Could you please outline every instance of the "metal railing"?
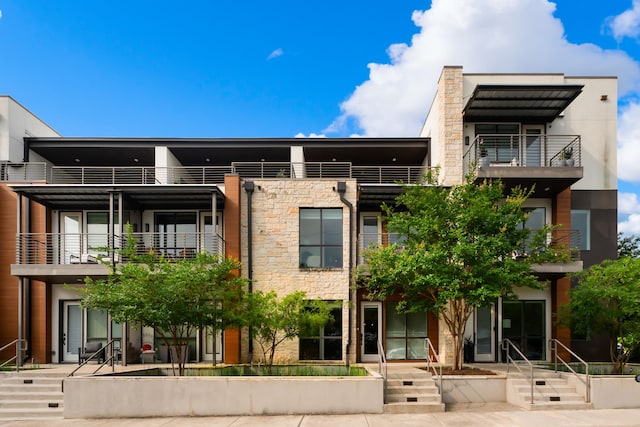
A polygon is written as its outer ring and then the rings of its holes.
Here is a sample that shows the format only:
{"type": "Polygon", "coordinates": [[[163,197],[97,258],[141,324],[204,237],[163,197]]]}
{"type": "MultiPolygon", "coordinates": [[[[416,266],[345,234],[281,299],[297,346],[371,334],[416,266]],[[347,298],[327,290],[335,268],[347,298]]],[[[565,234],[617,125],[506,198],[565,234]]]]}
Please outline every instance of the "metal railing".
{"type": "MultiPolygon", "coordinates": [[[[215,185],[224,183],[224,175],[229,174],[236,174],[243,178],[310,179],[322,179],[351,178],[366,184],[417,184],[422,182],[428,168],[421,166],[354,166],[349,162],[233,162],[230,166],[158,167],[145,167],[141,166],[121,167],[75,166],[53,166],[48,171],[45,163],[22,163],[22,170],[37,171],[38,180],[53,184],[92,185],[112,185],[199,184],[215,185]]],[[[13,167],[6,166],[6,177],[19,164],[9,164],[13,167]]],[[[29,172],[35,176],[36,172],[29,172]]]]}
{"type": "MultiPolygon", "coordinates": [[[[95,264],[101,262],[115,262],[126,261],[120,254],[120,249],[126,246],[125,237],[92,233],[18,233],[16,243],[16,264],[95,264]]],[[[170,259],[193,258],[196,254],[205,252],[217,255],[224,255],[225,248],[224,241],[221,236],[210,233],[169,233],[152,232],[148,233],[133,233],[135,251],[136,255],[153,255],[170,259]]]]}
{"type": "Polygon", "coordinates": [[[387,363],[385,351],[380,338],[379,337],[377,341],[378,355],[378,370],[383,378],[383,397],[385,394],[388,375],[387,372],[387,363]]]}
{"type": "Polygon", "coordinates": [[[402,246],[403,238],[397,233],[359,233],[357,244],[358,264],[364,264],[365,260],[365,254],[368,249],[374,249],[378,247],[386,247],[396,243],[402,246]]]}
{"type": "Polygon", "coordinates": [[[47,173],[47,165],[43,162],[22,162],[18,163],[10,162],[0,162],[0,181],[9,182],[31,182],[46,181],[47,173]]]}
{"type": "Polygon", "coordinates": [[[577,378],[585,385],[585,402],[590,404],[590,383],[589,364],[581,358],[557,339],[550,339],[549,344],[554,362],[554,371],[558,373],[558,360],[577,378]],[[558,346],[567,352],[581,364],[584,366],[585,372],[584,379],[570,366],[571,365],[558,355],[558,346]]]}
{"type": "Polygon", "coordinates": [[[436,351],[430,339],[431,338],[425,338],[425,347],[427,358],[426,357],[427,366],[427,370],[431,372],[438,377],[438,385],[440,393],[440,403],[442,403],[443,396],[444,392],[442,386],[443,379],[442,370],[442,365],[439,359],[438,353],[436,351]]]}
{"type": "Polygon", "coordinates": [[[1,352],[15,345],[16,349],[15,356],[7,360],[0,364],[0,368],[4,367],[10,363],[15,361],[16,372],[18,372],[22,363],[21,357],[28,349],[28,344],[26,339],[16,339],[5,345],[0,348],[0,352],[1,352]]]}
{"type": "MultiPolygon", "coordinates": [[[[103,362],[99,364],[97,368],[93,371],[92,375],[97,373],[102,367],[108,364],[112,367],[112,372],[116,371],[115,370],[115,362],[117,362],[117,358],[120,353],[115,347],[115,343],[121,341],[118,339],[111,339],[105,346],[93,353],[83,361],[79,363],[79,366],[74,369],[67,377],[72,377],[79,370],[86,365],[91,361],[95,360],[99,361],[102,352],[105,356],[103,362]]],[[[64,382],[63,385],[64,388],[64,382]]]]}
{"type": "Polygon", "coordinates": [[[539,135],[517,134],[479,134],[462,157],[466,175],[474,164],[480,167],[493,166],[532,167],[552,167],[561,166],[578,167],[582,165],[581,146],[581,135],[539,135]]]}
{"type": "Polygon", "coordinates": [[[520,374],[525,375],[516,361],[511,355],[511,349],[522,358],[518,360],[524,362],[529,365],[530,371],[529,377],[530,379],[530,403],[533,404],[534,402],[534,367],[532,362],[528,360],[524,354],[520,350],[510,339],[504,338],[501,343],[501,350],[505,351],[506,355],[506,359],[505,362],[507,366],[506,372],[509,373],[509,368],[510,364],[514,365],[520,374]]]}

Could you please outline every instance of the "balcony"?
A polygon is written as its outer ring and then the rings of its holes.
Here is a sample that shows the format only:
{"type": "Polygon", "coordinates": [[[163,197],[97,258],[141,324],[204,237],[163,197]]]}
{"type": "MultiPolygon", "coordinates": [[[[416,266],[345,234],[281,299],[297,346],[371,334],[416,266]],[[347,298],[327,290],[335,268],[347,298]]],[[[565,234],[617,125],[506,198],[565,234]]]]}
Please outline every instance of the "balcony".
{"type": "Polygon", "coordinates": [[[243,178],[264,179],[357,179],[359,183],[370,184],[415,184],[421,182],[427,170],[424,166],[355,166],[348,162],[307,162],[301,163],[279,162],[236,162],[228,166],[176,167],[112,167],[54,166],[49,168],[43,163],[0,164],[0,181],[26,182],[41,181],[50,184],[75,185],[153,185],[157,184],[172,185],[212,185],[223,184],[225,174],[237,174],[243,178]]]}
{"type": "Polygon", "coordinates": [[[477,136],[463,156],[463,164],[465,176],[475,168],[477,180],[501,178],[507,187],[518,185],[530,188],[535,187],[536,197],[548,197],[556,194],[581,179],[583,175],[581,143],[580,135],[541,135],[519,134],[482,134],[477,136]]]}
{"type": "MultiPolygon", "coordinates": [[[[67,265],[98,264],[101,262],[122,262],[127,261],[118,253],[124,242],[122,237],[105,234],[67,233],[21,233],[17,235],[16,254],[16,265],[67,265]]],[[[196,253],[203,252],[224,255],[224,240],[219,236],[208,233],[133,233],[136,243],[136,254],[141,255],[151,254],[173,260],[194,257],[196,253]]]]}
{"type": "MultiPolygon", "coordinates": [[[[545,253],[538,254],[537,262],[531,265],[532,270],[537,273],[543,275],[563,274],[580,271],[582,270],[582,262],[580,259],[580,251],[576,248],[580,248],[580,234],[579,230],[571,230],[559,228],[550,232],[548,242],[550,246],[550,250],[545,253]],[[555,262],[550,261],[555,258],[555,262]]],[[[403,237],[396,233],[362,233],[358,235],[357,254],[357,261],[359,266],[366,265],[364,254],[367,248],[372,248],[376,246],[381,246],[385,247],[395,243],[402,247],[403,237]]],[[[513,257],[529,256],[532,252],[525,241],[521,250],[514,251],[513,257]]]]}

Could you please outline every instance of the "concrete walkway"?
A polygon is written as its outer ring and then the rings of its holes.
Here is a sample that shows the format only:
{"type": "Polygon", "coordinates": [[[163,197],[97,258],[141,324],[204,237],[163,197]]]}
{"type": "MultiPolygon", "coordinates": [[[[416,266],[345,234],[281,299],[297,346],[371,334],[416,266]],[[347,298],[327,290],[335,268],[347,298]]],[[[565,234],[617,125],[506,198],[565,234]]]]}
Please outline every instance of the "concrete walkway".
{"type": "Polygon", "coordinates": [[[62,426],[88,426],[92,427],[105,426],[149,427],[169,426],[174,427],[208,426],[223,427],[261,426],[266,427],[305,427],[328,426],[363,427],[390,426],[498,426],[519,427],[598,426],[640,426],[640,409],[596,410],[550,411],[539,411],[533,412],[516,410],[510,411],[499,410],[494,411],[487,407],[470,410],[459,409],[451,412],[428,414],[381,414],[339,415],[243,416],[188,418],[109,419],[93,420],[80,419],[70,420],[61,419],[30,421],[12,421],[0,422],[0,426],[38,427],[45,425],[53,427],[62,426]]]}

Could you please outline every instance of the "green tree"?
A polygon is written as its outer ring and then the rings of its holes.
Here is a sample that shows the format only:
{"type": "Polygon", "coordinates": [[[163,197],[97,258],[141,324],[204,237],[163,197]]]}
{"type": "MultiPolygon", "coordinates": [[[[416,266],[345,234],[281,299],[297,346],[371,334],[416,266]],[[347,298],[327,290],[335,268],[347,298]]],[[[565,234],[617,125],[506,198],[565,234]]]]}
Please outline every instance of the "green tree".
{"type": "Polygon", "coordinates": [[[300,291],[287,295],[280,299],[274,291],[266,293],[255,291],[249,297],[249,309],[252,338],[258,343],[262,351],[263,361],[267,364],[270,373],[273,365],[276,348],[285,341],[304,335],[308,336],[313,333],[317,334],[318,329],[332,320],[331,310],[334,305],[322,300],[307,300],[305,292],[300,291]]]}
{"type": "MultiPolygon", "coordinates": [[[[245,303],[247,281],[236,274],[241,265],[236,261],[201,252],[191,259],[172,260],[154,254],[136,255],[136,242],[129,233],[127,246],[120,252],[127,262],[112,266],[106,279],[100,280],[86,279],[86,286],[82,291],[82,304],[90,308],[107,310],[115,321],[133,323],[154,328],[167,346],[175,346],[179,375],[183,375],[186,358],[183,343],[199,328],[210,327],[214,334],[230,326],[241,326],[246,322],[245,303]]],[[[172,357],[172,367],[175,371],[172,357]]]]}
{"type": "Polygon", "coordinates": [[[634,236],[626,236],[619,232],[617,236],[618,248],[618,257],[621,258],[627,256],[636,258],[640,257],[640,237],[634,236]]]}
{"type": "Polygon", "coordinates": [[[640,347],[640,258],[634,258],[628,256],[613,260],[606,260],[601,263],[573,275],[578,281],[578,285],[572,289],[570,302],[561,308],[560,313],[561,323],[569,325],[576,332],[585,334],[588,340],[591,333],[600,333],[607,334],[610,338],[610,357],[614,367],[614,373],[623,373],[625,366],[634,350],[640,347]]]}
{"type": "Polygon", "coordinates": [[[402,243],[370,248],[365,252],[366,264],[360,271],[360,278],[371,299],[383,299],[399,292],[403,299],[397,308],[404,312],[427,311],[435,312],[444,322],[453,339],[453,367],[460,370],[463,361],[462,354],[465,324],[476,307],[490,306],[498,297],[513,298],[513,288],[517,286],[540,288],[544,286],[531,270],[531,263],[568,260],[568,252],[560,248],[550,248],[547,244],[549,229],[539,230],[536,235],[525,227],[528,214],[522,205],[532,192],[516,187],[505,197],[501,183],[497,181],[486,181],[478,186],[469,175],[464,184],[447,188],[437,183],[437,173],[426,175],[424,185],[407,186],[405,193],[397,198],[395,207],[383,206],[389,231],[401,235],[402,243]]]}

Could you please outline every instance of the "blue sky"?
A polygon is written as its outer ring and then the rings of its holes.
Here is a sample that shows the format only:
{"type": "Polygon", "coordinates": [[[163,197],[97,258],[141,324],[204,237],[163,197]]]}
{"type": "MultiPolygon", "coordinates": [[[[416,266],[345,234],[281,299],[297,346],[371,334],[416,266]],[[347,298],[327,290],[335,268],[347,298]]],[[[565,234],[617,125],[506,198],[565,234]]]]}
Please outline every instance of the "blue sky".
{"type": "Polygon", "coordinates": [[[10,95],[65,136],[262,137],[377,135],[416,136],[431,100],[442,65],[463,65],[466,72],[563,72],[569,75],[618,75],[620,84],[619,154],[620,230],[640,236],[640,168],[635,166],[634,156],[640,154],[640,102],[640,0],[597,1],[593,0],[494,0],[304,1],[274,0],[270,2],[218,0],[168,1],[0,0],[0,93],[10,95]]]}

